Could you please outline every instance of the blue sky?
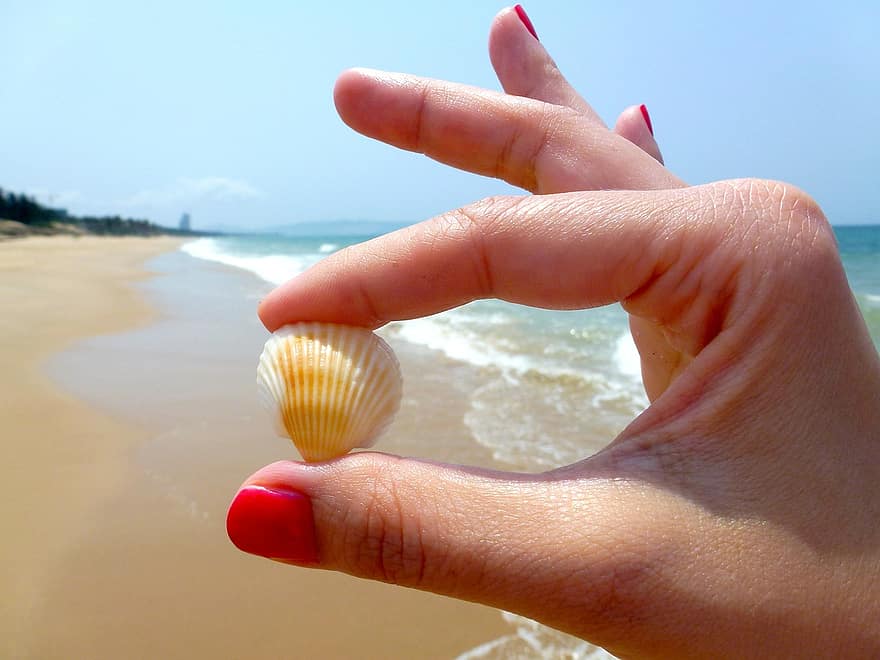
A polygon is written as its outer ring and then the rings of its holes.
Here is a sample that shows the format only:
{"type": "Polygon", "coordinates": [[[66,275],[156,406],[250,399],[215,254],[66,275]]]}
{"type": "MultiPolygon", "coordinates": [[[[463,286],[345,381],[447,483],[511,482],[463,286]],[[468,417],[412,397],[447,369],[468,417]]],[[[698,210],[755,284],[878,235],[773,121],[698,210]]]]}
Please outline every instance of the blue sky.
{"type": "MultiPolygon", "coordinates": [[[[0,0],[0,187],[30,193],[77,213],[119,213],[174,224],[182,211],[190,211],[197,226],[256,228],[295,222],[346,219],[416,221],[484,196],[513,191],[506,184],[457,172],[415,154],[401,152],[354,134],[336,117],[331,94],[336,75],[349,66],[365,66],[408,72],[498,89],[485,48],[490,20],[504,4],[482,0],[435,3],[393,2],[198,1],[133,3],[104,0],[0,0]]],[[[608,123],[628,104],[647,103],[668,167],[691,183],[754,175],[785,180],[810,191],[837,225],[880,221],[880,46],[875,34],[880,24],[880,3],[559,2],[534,0],[524,4],[542,40],[565,73],[608,123]]]]}

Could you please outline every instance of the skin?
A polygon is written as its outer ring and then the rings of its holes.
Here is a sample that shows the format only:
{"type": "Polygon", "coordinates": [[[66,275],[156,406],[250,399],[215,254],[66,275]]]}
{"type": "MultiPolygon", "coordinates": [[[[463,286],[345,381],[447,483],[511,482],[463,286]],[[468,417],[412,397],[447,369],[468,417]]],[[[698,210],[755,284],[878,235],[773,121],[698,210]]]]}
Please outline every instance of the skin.
{"type": "Polygon", "coordinates": [[[817,204],[801,190],[774,181],[738,180],[688,187],[662,166],[657,146],[634,105],[611,132],[561,75],[540,43],[530,36],[511,10],[504,10],[493,23],[489,53],[507,95],[398,74],[358,70],[342,74],[334,92],[340,116],[356,131],[463,169],[502,178],[536,195],[491,198],[333,255],[269,295],[258,311],[269,331],[299,320],[339,322],[375,328],[393,320],[416,318],[487,296],[557,310],[620,303],[629,311],[651,405],[597,456],[544,474],[513,474],[440,464],[369,452],[316,465],[280,462],[256,472],[245,484],[300,491],[311,497],[321,567],[497,606],[582,637],[625,657],[870,657],[880,652],[880,361],[847,284],[831,229],[817,204]]]}

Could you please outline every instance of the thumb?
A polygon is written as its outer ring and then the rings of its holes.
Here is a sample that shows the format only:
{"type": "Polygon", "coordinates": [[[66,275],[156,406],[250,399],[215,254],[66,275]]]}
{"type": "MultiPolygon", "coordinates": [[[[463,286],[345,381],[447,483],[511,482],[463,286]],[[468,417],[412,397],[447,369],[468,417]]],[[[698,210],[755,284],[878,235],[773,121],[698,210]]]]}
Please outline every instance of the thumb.
{"type": "MultiPolygon", "coordinates": [[[[644,528],[650,521],[621,521],[623,511],[640,511],[643,507],[620,507],[620,483],[596,478],[586,483],[558,476],[513,474],[442,465],[365,451],[322,464],[279,462],[258,471],[244,484],[230,507],[226,526],[231,540],[240,550],[294,564],[333,570],[491,605],[548,621],[560,628],[573,628],[572,613],[592,618],[594,627],[620,614],[614,603],[631,610],[622,595],[627,592],[615,578],[626,529],[644,528]],[[578,589],[563,588],[577,579],[578,589]],[[570,525],[575,511],[580,524],[570,525]]],[[[649,557],[635,563],[640,552],[629,552],[626,573],[633,578],[638,562],[648,572],[649,557]]],[[[626,582],[636,586],[638,578],[626,582]]]]}
{"type": "Polygon", "coordinates": [[[226,525],[231,539],[241,550],[275,559],[346,572],[361,577],[448,593],[457,587],[449,579],[467,586],[469,598],[477,598],[491,586],[485,583],[487,574],[495,576],[511,570],[510,558],[518,554],[519,539],[530,537],[535,509],[540,503],[527,482],[512,475],[443,466],[366,451],[321,464],[275,463],[256,473],[246,482],[230,507],[226,525]],[[517,491],[515,511],[505,511],[512,488],[517,491]],[[478,548],[487,565],[474,564],[478,548]]]}

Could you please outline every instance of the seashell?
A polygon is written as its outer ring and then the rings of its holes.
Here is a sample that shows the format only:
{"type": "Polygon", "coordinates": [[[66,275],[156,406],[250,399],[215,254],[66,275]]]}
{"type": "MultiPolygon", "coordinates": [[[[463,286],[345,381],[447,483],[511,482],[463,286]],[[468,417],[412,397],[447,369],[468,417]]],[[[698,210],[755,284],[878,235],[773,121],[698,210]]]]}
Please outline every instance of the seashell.
{"type": "Polygon", "coordinates": [[[261,400],[273,412],[276,431],[282,437],[290,437],[305,461],[320,461],[343,455],[354,448],[371,446],[390,423],[399,408],[402,395],[402,382],[398,360],[385,341],[367,329],[328,323],[298,323],[281,327],[266,343],[259,361],[257,379],[261,400]]]}

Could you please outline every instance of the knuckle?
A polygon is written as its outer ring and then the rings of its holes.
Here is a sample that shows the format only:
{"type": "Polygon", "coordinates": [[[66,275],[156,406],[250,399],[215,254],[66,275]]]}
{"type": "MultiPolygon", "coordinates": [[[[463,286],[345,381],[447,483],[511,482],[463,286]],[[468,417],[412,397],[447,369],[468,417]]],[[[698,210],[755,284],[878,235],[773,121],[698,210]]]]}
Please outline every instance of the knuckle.
{"type": "Polygon", "coordinates": [[[470,280],[478,284],[478,297],[487,297],[493,295],[495,291],[494,275],[495,269],[493,254],[496,236],[503,228],[506,218],[517,203],[516,198],[501,196],[487,198],[447,213],[441,217],[439,231],[446,238],[452,238],[466,247],[462,268],[466,263],[471,272],[470,280]]]}
{"type": "Polygon", "coordinates": [[[753,334],[759,326],[764,332],[789,333],[795,325],[802,325],[819,303],[818,295],[824,283],[841,281],[842,269],[833,230],[816,201],[803,191],[791,185],[776,181],[755,179],[724,182],[713,201],[716,211],[714,232],[723,234],[723,240],[716,242],[715,254],[726,270],[729,294],[720,299],[727,301],[727,313],[736,318],[753,334]]]}
{"type": "Polygon", "coordinates": [[[530,103],[522,110],[521,121],[511,123],[508,135],[497,151],[492,176],[506,181],[516,186],[535,193],[540,192],[542,188],[542,171],[546,153],[551,153],[570,141],[570,130],[566,130],[569,124],[578,117],[572,110],[555,105],[543,103],[530,103]]]}
{"type": "Polygon", "coordinates": [[[516,213],[525,198],[519,196],[499,195],[487,197],[460,208],[453,212],[461,226],[465,227],[483,240],[502,229],[516,213]]]}
{"type": "Polygon", "coordinates": [[[777,181],[756,179],[746,179],[735,183],[743,205],[742,215],[760,215],[763,223],[774,239],[771,243],[777,246],[781,243],[790,250],[799,251],[809,250],[815,247],[822,248],[828,245],[835,245],[834,236],[830,224],[816,201],[804,191],[792,185],[777,181]]]}
{"type": "Polygon", "coordinates": [[[352,250],[345,249],[331,256],[339,262],[339,272],[352,273],[350,298],[348,302],[352,309],[359,310],[360,314],[373,326],[379,326],[385,322],[381,307],[381,301],[376,298],[375,294],[364,277],[365,270],[361,263],[362,257],[352,250]]]}
{"type": "Polygon", "coordinates": [[[779,197],[780,220],[785,223],[788,229],[787,234],[788,242],[801,252],[815,256],[828,256],[829,247],[836,254],[836,241],[829,222],[816,201],[802,190],[791,186],[781,186],[779,197]]]}
{"type": "Polygon", "coordinates": [[[581,621],[589,621],[595,636],[606,646],[625,648],[634,633],[656,624],[676,607],[668,600],[667,595],[676,589],[676,582],[679,578],[675,570],[681,548],[649,531],[655,528],[653,523],[640,523],[644,530],[641,534],[633,534],[633,526],[624,526],[621,521],[609,521],[605,528],[606,534],[601,541],[592,540],[591,549],[594,560],[588,565],[582,564],[559,585],[557,592],[577,612],[581,621]]]}
{"type": "Polygon", "coordinates": [[[422,538],[422,521],[417,510],[405,503],[414,501],[401,491],[402,486],[385,466],[368,465],[363,476],[365,497],[362,506],[355,511],[350,511],[344,525],[346,534],[343,545],[344,560],[348,571],[356,575],[395,584],[417,587],[423,582],[427,560],[422,538]]]}
{"type": "Polygon", "coordinates": [[[428,82],[423,82],[419,90],[417,109],[413,118],[413,125],[411,131],[411,139],[408,148],[419,153],[425,153],[425,147],[426,115],[435,91],[428,82]]]}
{"type": "MultiPolygon", "coordinates": [[[[579,575],[570,581],[571,584],[589,585],[586,600],[583,593],[579,594],[581,601],[587,601],[586,615],[598,624],[613,630],[624,631],[648,618],[652,603],[655,596],[654,592],[657,580],[656,569],[648,553],[641,551],[627,551],[619,547],[614,550],[614,556],[601,563],[590,567],[587,576],[579,575]]],[[[572,594],[572,601],[578,595],[572,594]]]]}
{"type": "Polygon", "coordinates": [[[640,614],[646,611],[651,600],[649,588],[645,587],[653,581],[652,568],[641,553],[624,554],[619,552],[613,563],[607,569],[603,577],[599,580],[595,605],[598,613],[602,613],[606,619],[618,624],[623,620],[628,623],[641,618],[640,614]]]}
{"type": "Polygon", "coordinates": [[[729,182],[721,190],[720,196],[714,200],[716,209],[726,208],[724,220],[736,238],[732,243],[740,253],[758,257],[757,264],[777,275],[790,273],[796,276],[806,269],[833,267],[837,260],[837,244],[830,224],[816,201],[801,189],[779,181],[756,179],[745,179],[729,182]]]}

